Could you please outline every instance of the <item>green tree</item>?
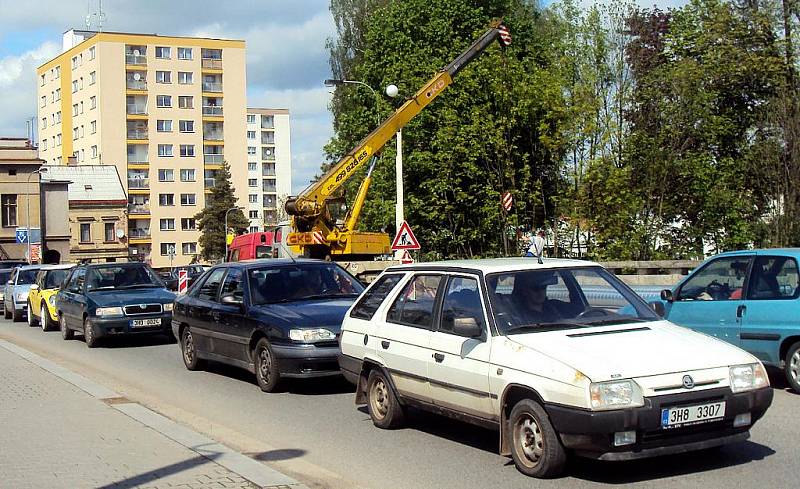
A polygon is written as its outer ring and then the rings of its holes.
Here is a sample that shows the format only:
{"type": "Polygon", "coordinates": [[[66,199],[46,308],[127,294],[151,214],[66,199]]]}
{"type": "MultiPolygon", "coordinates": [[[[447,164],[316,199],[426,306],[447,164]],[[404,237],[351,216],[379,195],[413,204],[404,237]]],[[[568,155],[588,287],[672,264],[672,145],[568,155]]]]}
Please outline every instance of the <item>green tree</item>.
{"type": "MultiPolygon", "coordinates": [[[[200,234],[199,242],[201,258],[211,262],[222,260],[226,254],[226,244],[225,215],[228,210],[237,206],[237,201],[231,181],[230,167],[226,160],[222,169],[216,171],[214,186],[206,200],[206,205],[195,217],[200,234]]],[[[249,225],[249,221],[240,208],[229,212],[227,220],[228,228],[233,230],[234,234],[241,234],[247,231],[249,225]]]]}

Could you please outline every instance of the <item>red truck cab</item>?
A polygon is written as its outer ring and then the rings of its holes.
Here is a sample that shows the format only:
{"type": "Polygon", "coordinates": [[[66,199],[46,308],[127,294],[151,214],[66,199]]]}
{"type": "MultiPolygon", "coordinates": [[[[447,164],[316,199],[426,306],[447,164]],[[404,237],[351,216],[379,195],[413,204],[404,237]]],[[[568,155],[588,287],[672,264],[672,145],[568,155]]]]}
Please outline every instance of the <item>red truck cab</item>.
{"type": "Polygon", "coordinates": [[[234,238],[228,249],[228,261],[240,261],[253,259],[272,258],[275,256],[273,252],[273,241],[274,231],[262,232],[250,233],[234,237],[234,238]]]}

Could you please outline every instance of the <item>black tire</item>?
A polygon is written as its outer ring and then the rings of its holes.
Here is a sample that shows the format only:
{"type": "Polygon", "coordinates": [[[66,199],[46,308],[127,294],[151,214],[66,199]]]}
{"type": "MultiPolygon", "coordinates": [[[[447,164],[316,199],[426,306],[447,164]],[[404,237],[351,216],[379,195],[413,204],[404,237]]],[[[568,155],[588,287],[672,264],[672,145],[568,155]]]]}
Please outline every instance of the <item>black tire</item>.
{"type": "Polygon", "coordinates": [[[38,325],[38,321],[35,316],[32,312],[33,308],[32,309],[32,305],[29,301],[28,306],[27,318],[28,326],[30,327],[34,327],[38,325]]]}
{"type": "Polygon", "coordinates": [[[93,327],[88,319],[85,318],[83,324],[83,331],[85,343],[88,348],[95,348],[99,345],[99,340],[93,327]]]}
{"type": "Polygon", "coordinates": [[[377,369],[373,369],[368,376],[367,385],[367,404],[369,413],[374,425],[382,429],[395,429],[400,427],[404,424],[405,418],[405,411],[403,406],[399,402],[394,392],[390,383],[381,370],[377,369]]]}
{"type": "Polygon", "coordinates": [[[788,349],[785,359],[785,372],[788,384],[796,393],[800,393],[800,342],[796,342],[788,349]]]}
{"type": "Polygon", "coordinates": [[[186,368],[191,371],[202,370],[204,367],[205,362],[197,357],[194,341],[192,334],[189,327],[185,327],[181,333],[180,345],[183,361],[186,368]]]}
{"type": "Polygon", "coordinates": [[[62,312],[59,312],[59,326],[61,333],[62,339],[67,340],[72,340],[74,337],[74,331],[67,326],[66,321],[62,312]]]}
{"type": "Polygon", "coordinates": [[[50,314],[46,304],[43,301],[40,308],[40,318],[39,320],[42,330],[46,332],[54,329],[54,321],[50,318],[50,314]]]}
{"type": "Polygon", "coordinates": [[[21,322],[23,319],[22,312],[17,310],[15,306],[14,306],[11,313],[12,315],[12,321],[15,322],[21,322]]]}
{"type": "Polygon", "coordinates": [[[263,392],[272,392],[276,391],[281,379],[277,360],[274,355],[269,342],[263,337],[256,345],[253,356],[254,360],[256,377],[259,386],[263,392]]]}
{"type": "Polygon", "coordinates": [[[12,318],[12,315],[8,310],[5,305],[5,301],[3,304],[3,310],[4,318],[7,320],[12,318]]]}
{"type": "Polygon", "coordinates": [[[525,475],[538,478],[549,478],[558,476],[563,472],[567,458],[566,453],[544,409],[536,401],[525,399],[518,402],[513,408],[509,417],[508,425],[512,456],[516,468],[525,475]]]}

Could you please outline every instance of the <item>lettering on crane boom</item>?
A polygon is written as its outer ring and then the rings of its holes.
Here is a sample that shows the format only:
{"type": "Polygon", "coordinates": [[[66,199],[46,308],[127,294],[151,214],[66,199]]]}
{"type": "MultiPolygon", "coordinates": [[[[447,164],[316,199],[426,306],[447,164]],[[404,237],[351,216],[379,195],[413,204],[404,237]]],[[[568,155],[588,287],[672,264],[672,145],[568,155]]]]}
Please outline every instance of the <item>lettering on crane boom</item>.
{"type": "Polygon", "coordinates": [[[432,85],[428,91],[426,91],[426,98],[430,99],[434,98],[445,86],[445,81],[441,79],[437,79],[432,85]]]}
{"type": "Polygon", "coordinates": [[[372,151],[369,146],[365,146],[357,155],[345,164],[343,169],[336,175],[335,179],[326,186],[326,194],[329,194],[337,185],[345,180],[360,164],[368,159],[372,151]]]}

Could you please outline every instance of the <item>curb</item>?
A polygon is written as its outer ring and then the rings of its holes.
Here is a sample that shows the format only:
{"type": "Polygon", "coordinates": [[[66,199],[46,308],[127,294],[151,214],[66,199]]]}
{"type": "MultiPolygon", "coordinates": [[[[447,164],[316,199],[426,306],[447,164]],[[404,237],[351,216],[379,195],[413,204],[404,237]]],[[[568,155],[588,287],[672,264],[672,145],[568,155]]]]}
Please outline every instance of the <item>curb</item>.
{"type": "Polygon", "coordinates": [[[93,398],[103,401],[110,407],[122,413],[199,455],[204,457],[246,479],[250,482],[262,488],[276,488],[309,489],[306,485],[230,448],[187,427],[181,425],[137,403],[129,401],[118,393],[86,378],[49,360],[5,340],[0,339],[0,347],[28,361],[85,392],[93,398]]]}

